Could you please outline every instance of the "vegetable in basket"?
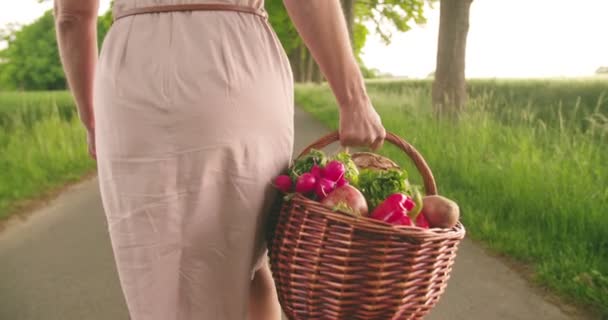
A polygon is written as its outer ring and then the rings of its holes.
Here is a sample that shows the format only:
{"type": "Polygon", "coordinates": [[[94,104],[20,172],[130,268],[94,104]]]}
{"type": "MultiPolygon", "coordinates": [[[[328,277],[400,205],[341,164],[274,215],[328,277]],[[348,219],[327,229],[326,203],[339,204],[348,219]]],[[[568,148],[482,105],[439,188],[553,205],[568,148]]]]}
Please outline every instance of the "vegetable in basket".
{"type": "Polygon", "coordinates": [[[346,169],[343,163],[336,160],[331,160],[333,161],[328,162],[326,166],[324,167],[323,172],[323,177],[335,182],[336,182],[341,179],[345,176],[346,169]]]}
{"type": "Polygon", "coordinates": [[[287,175],[281,175],[277,177],[276,176],[274,184],[277,189],[284,193],[288,193],[291,192],[292,186],[292,182],[291,178],[287,175]]]}
{"type": "Polygon", "coordinates": [[[423,198],[422,194],[418,188],[417,186],[411,186],[413,196],[413,200],[415,204],[414,208],[408,214],[411,219],[417,221],[423,208],[423,198]]]}
{"type": "Polygon", "coordinates": [[[335,189],[324,198],[321,203],[332,210],[344,212],[356,217],[364,216],[368,216],[368,207],[365,199],[362,193],[354,187],[350,185],[345,185],[335,189]]]}
{"type": "Polygon", "coordinates": [[[409,221],[408,212],[414,208],[415,204],[413,200],[406,195],[402,193],[394,193],[388,197],[372,211],[371,217],[378,220],[389,223],[401,224],[401,221],[406,217],[409,221]]]}
{"type": "Polygon", "coordinates": [[[417,217],[416,222],[416,226],[427,229],[430,228],[430,225],[424,214],[419,214],[417,217]]]}
{"type": "Polygon", "coordinates": [[[349,182],[353,185],[357,185],[360,172],[355,163],[352,159],[350,154],[345,151],[336,154],[333,158],[334,160],[340,162],[344,165],[345,170],[344,179],[349,182]]]}
{"type": "Polygon", "coordinates": [[[307,172],[302,174],[297,178],[295,190],[299,193],[305,194],[313,191],[315,188],[317,181],[316,177],[311,173],[307,172]]]}
{"type": "Polygon", "coordinates": [[[310,173],[317,179],[319,179],[323,177],[324,175],[324,169],[318,165],[316,164],[311,168],[310,173]]]}
{"type": "Polygon", "coordinates": [[[289,169],[289,175],[294,182],[301,175],[305,173],[310,172],[314,165],[324,167],[328,160],[324,152],[315,149],[311,149],[310,152],[300,157],[293,162],[289,169]]]}
{"type": "Polygon", "coordinates": [[[411,194],[411,187],[407,180],[407,174],[405,170],[401,170],[393,169],[389,170],[361,169],[359,175],[358,184],[356,185],[366,198],[368,205],[372,211],[381,203],[391,195],[396,193],[411,194]]]}
{"type": "Polygon", "coordinates": [[[420,205],[416,204],[415,200],[404,194],[400,193],[394,193],[378,206],[375,209],[371,215],[372,218],[392,224],[410,226],[414,225],[411,221],[415,221],[415,226],[423,228],[429,228],[429,224],[425,216],[421,214],[416,215],[412,215],[416,207],[420,207],[420,205]]]}
{"type": "Polygon", "coordinates": [[[447,198],[437,195],[431,195],[423,197],[423,214],[431,227],[444,228],[452,228],[457,224],[460,214],[458,205],[453,201],[447,198]]]}
{"type": "Polygon", "coordinates": [[[316,186],[315,187],[315,194],[317,198],[318,201],[321,201],[327,196],[334,190],[336,186],[336,182],[330,180],[326,178],[320,178],[317,182],[316,186]]]}

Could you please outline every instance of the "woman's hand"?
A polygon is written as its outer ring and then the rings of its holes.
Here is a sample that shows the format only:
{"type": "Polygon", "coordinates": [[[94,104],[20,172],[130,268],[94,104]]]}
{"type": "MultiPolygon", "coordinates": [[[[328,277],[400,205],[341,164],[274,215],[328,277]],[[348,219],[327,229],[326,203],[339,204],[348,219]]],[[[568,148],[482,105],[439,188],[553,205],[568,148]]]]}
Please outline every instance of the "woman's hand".
{"type": "Polygon", "coordinates": [[[89,128],[91,129],[87,129],[87,137],[88,152],[91,157],[95,160],[96,160],[96,150],[95,133],[95,129],[93,128],[89,128]]]}
{"type": "Polygon", "coordinates": [[[369,99],[366,98],[352,105],[340,107],[340,114],[339,131],[340,141],[343,146],[368,146],[375,150],[381,147],[386,136],[386,132],[380,117],[373,107],[369,99]]]}

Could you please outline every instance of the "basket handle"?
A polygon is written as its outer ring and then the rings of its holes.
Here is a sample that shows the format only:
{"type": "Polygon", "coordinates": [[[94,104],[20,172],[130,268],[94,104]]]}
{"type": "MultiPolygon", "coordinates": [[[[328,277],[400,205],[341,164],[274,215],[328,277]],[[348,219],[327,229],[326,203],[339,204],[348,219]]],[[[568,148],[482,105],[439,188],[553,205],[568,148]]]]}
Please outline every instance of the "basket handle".
{"type": "MultiPolygon", "coordinates": [[[[403,139],[395,134],[387,131],[385,140],[388,141],[406,153],[413,162],[418,170],[423,180],[425,189],[426,195],[437,195],[437,188],[435,180],[431,170],[423,157],[413,146],[403,139]]],[[[334,131],[320,138],[308,146],[299,154],[298,158],[305,154],[309,153],[311,149],[321,149],[339,140],[339,135],[338,131],[334,131]]]]}

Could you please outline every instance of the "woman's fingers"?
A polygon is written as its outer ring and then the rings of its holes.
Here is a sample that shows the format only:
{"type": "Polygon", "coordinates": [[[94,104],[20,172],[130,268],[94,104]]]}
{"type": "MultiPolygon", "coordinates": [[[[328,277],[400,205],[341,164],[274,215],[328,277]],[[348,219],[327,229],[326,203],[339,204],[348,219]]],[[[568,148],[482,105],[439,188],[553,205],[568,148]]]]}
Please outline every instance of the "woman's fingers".
{"type": "Polygon", "coordinates": [[[371,148],[371,149],[375,151],[381,148],[383,145],[385,137],[385,135],[381,136],[380,136],[372,143],[371,148]]]}
{"type": "Polygon", "coordinates": [[[96,160],[96,147],[95,134],[93,130],[88,130],[87,133],[87,138],[88,152],[92,159],[96,160]]]}
{"type": "Polygon", "coordinates": [[[369,147],[375,150],[379,148],[383,143],[386,133],[380,117],[368,99],[365,99],[348,106],[344,106],[340,108],[340,141],[343,146],[358,147],[358,146],[369,147]]]}
{"type": "Polygon", "coordinates": [[[374,150],[379,149],[383,144],[385,137],[385,132],[384,128],[380,127],[381,128],[367,128],[367,130],[355,131],[345,131],[340,132],[340,142],[342,146],[349,147],[353,147],[362,146],[369,147],[374,150]]]}

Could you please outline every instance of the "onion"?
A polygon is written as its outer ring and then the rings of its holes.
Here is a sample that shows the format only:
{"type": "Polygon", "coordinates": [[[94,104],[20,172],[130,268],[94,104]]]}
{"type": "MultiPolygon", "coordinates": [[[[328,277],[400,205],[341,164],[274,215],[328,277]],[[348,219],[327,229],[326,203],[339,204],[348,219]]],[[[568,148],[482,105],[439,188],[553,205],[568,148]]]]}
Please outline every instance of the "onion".
{"type": "Polygon", "coordinates": [[[336,183],[328,179],[324,178],[322,178],[317,181],[317,183],[315,187],[315,191],[318,200],[323,200],[328,194],[334,190],[336,183]]]}
{"type": "Polygon", "coordinates": [[[430,196],[423,197],[423,207],[422,211],[429,223],[430,227],[449,228],[455,226],[458,221],[460,214],[458,205],[454,201],[438,195],[434,195],[430,196]]]}
{"type": "Polygon", "coordinates": [[[298,177],[296,184],[296,192],[301,193],[307,193],[311,192],[315,189],[315,185],[317,180],[312,173],[305,173],[298,177]]]}
{"type": "Polygon", "coordinates": [[[359,190],[352,186],[348,185],[343,185],[345,186],[338,187],[323,199],[322,204],[332,209],[343,211],[352,215],[359,216],[368,216],[368,207],[364,196],[359,190]]]}
{"type": "Polygon", "coordinates": [[[281,175],[277,177],[276,176],[275,183],[274,181],[276,187],[281,191],[285,193],[289,193],[291,190],[292,186],[292,182],[291,178],[287,175],[281,175]]]}
{"type": "Polygon", "coordinates": [[[337,181],[345,175],[346,169],[343,163],[340,162],[336,160],[332,160],[325,166],[324,171],[324,178],[326,178],[330,180],[335,182],[337,181]]]}

